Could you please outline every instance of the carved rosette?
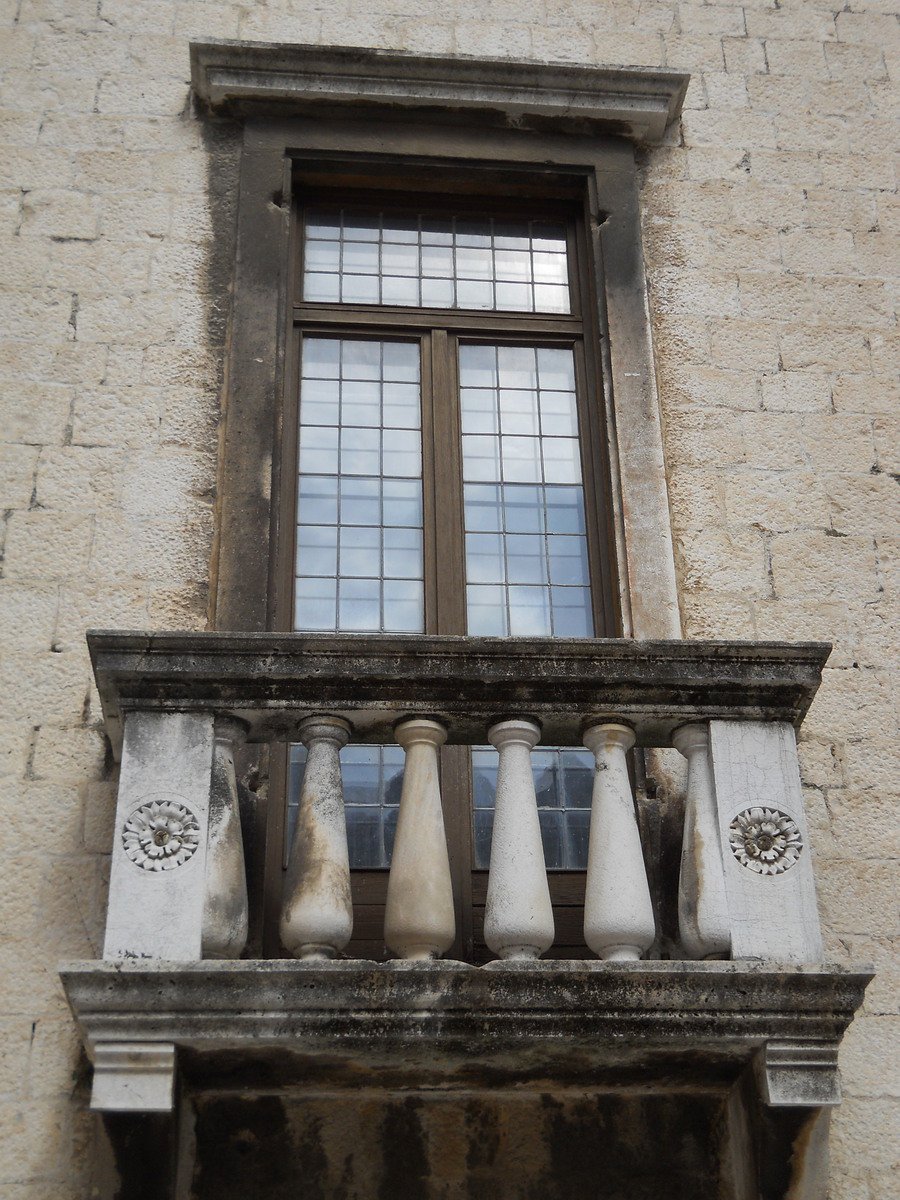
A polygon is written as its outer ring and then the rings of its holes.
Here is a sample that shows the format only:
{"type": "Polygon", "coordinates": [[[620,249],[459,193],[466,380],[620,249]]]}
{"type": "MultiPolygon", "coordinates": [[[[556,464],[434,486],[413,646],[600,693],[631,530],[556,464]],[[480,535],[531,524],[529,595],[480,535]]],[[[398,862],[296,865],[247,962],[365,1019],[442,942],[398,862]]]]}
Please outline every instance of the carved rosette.
{"type": "Polygon", "coordinates": [[[733,854],[741,865],[760,875],[779,875],[790,869],[799,858],[803,848],[803,843],[799,828],[790,816],[776,809],[761,807],[751,807],[736,815],[729,827],[729,843],[733,854]]]}
{"type": "Polygon", "coordinates": [[[124,850],[129,859],[143,870],[154,872],[172,870],[186,863],[194,854],[199,844],[200,826],[196,816],[188,807],[176,800],[165,799],[146,802],[135,809],[126,820],[122,834],[124,850]]]}

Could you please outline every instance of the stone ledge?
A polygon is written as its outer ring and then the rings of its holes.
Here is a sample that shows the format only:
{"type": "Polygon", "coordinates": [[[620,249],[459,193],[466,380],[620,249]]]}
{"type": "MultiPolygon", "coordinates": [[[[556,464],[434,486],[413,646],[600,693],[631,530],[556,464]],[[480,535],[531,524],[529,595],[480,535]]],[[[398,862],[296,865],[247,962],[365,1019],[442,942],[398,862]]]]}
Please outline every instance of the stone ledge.
{"type": "Polygon", "coordinates": [[[606,714],[634,725],[639,745],[669,746],[673,729],[692,720],[787,721],[799,727],[817,689],[831,646],[821,643],[604,639],[494,638],[380,634],[158,633],[139,631],[88,631],[88,642],[108,733],[118,754],[124,714],[129,711],[209,711],[243,720],[253,741],[291,737],[301,716],[325,711],[346,717],[354,728],[354,741],[391,742],[393,722],[406,715],[434,716],[448,724],[450,743],[482,744],[488,724],[501,716],[528,715],[542,722],[545,745],[580,745],[585,717],[606,714]]]}
{"type": "Polygon", "coordinates": [[[371,49],[218,40],[190,43],[192,87],[200,102],[212,111],[233,114],[291,113],[301,115],[367,115],[383,119],[396,112],[425,121],[454,111],[470,122],[517,129],[552,129],[559,132],[620,134],[641,143],[656,143],[680,112],[690,76],[683,73],[646,68],[597,67],[457,56],[445,58],[371,49]]]}
{"type": "Polygon", "coordinates": [[[453,962],[380,964],[356,961],[320,963],[268,960],[200,963],[194,965],[93,962],[65,964],[60,971],[66,993],[91,1058],[120,1042],[128,1047],[173,1044],[196,1080],[227,1076],[233,1082],[358,1084],[365,1077],[374,1087],[425,1075],[449,1087],[482,1077],[523,1086],[552,1079],[575,1084],[607,1080],[611,1087],[724,1087],[759,1058],[774,1080],[770,1104],[834,1104],[838,1096],[835,1049],[861,1001],[872,971],[867,967],[765,965],[745,962],[543,962],[483,969],[453,962]]]}

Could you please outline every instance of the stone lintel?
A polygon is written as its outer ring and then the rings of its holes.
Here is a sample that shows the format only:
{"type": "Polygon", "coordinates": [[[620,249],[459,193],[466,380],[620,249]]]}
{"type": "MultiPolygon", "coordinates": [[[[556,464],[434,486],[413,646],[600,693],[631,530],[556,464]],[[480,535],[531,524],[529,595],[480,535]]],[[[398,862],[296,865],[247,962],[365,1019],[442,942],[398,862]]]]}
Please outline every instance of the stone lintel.
{"type": "Polygon", "coordinates": [[[603,67],[478,58],[469,56],[439,57],[373,49],[220,40],[190,43],[191,75],[194,94],[209,110],[231,114],[368,115],[383,120],[397,113],[426,120],[435,113],[456,112],[468,122],[515,129],[552,129],[562,132],[618,134],[648,145],[660,141],[667,126],[680,114],[689,78],[687,74],[650,68],[603,67]]]}
{"type": "Polygon", "coordinates": [[[811,1103],[781,1099],[791,1091],[803,1096],[799,1063],[816,1063],[817,1096],[829,1096],[822,1047],[835,1047],[861,1002],[870,968],[778,966],[733,962],[618,962],[551,961],[480,968],[452,962],[378,964],[351,960],[325,963],[268,960],[202,962],[195,965],[92,962],[65,964],[60,973],[87,1049],[123,1042],[174,1044],[197,1077],[224,1062],[226,1073],[291,1081],[325,1077],[355,1086],[365,1077],[377,1087],[412,1075],[470,1087],[475,1079],[606,1083],[610,1087],[726,1087],[762,1054],[770,1103],[811,1103]]]}
{"type": "Polygon", "coordinates": [[[95,1043],[91,1048],[94,1068],[93,1086],[90,1106],[93,1110],[111,1112],[170,1112],[174,1104],[175,1043],[163,1041],[116,1041],[95,1043]]]}
{"type": "Polygon", "coordinates": [[[784,721],[799,727],[817,689],[830,646],[823,643],[601,639],[528,639],[379,634],[174,633],[90,631],[88,641],[108,732],[118,754],[124,714],[130,711],[209,711],[245,722],[251,742],[292,737],[300,718],[324,711],[351,721],[354,741],[391,742],[393,723],[406,716],[433,716],[447,724],[450,744],[482,744],[488,725],[499,718],[522,715],[540,720],[544,744],[580,745],[584,723],[590,717],[606,717],[634,725],[639,746],[667,746],[676,727],[696,720],[784,721]]]}
{"type": "Polygon", "coordinates": [[[841,1101],[840,1075],[838,1068],[838,1042],[772,1041],[757,1053],[755,1064],[759,1079],[760,1092],[765,1103],[771,1107],[830,1107],[839,1105],[841,1101]]]}

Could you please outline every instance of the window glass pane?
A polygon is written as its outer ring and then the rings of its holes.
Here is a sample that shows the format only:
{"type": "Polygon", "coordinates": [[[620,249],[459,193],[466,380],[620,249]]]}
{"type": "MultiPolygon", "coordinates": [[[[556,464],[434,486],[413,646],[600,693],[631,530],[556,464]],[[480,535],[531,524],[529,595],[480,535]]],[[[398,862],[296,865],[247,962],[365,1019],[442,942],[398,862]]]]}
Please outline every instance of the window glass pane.
{"type": "Polygon", "coordinates": [[[499,399],[501,432],[505,435],[536,436],[539,434],[537,397],[537,391],[504,389],[500,391],[499,399]]]}
{"type": "Polygon", "coordinates": [[[565,818],[565,834],[566,842],[563,853],[566,861],[587,864],[589,841],[590,819],[590,809],[573,810],[566,811],[565,818]]]}
{"type": "Polygon", "coordinates": [[[334,477],[323,477],[312,475],[301,476],[298,494],[298,518],[301,511],[306,522],[337,525],[338,501],[338,480],[334,477]]]}
{"type": "Polygon", "coordinates": [[[550,223],[480,218],[413,216],[345,209],[308,213],[305,227],[303,297],[307,301],[531,312],[570,312],[566,227],[550,223]]]}
{"type": "Polygon", "coordinates": [[[346,631],[378,631],[381,627],[381,584],[379,580],[366,578],[340,578],[339,585],[338,624],[340,629],[346,631]]]}
{"type": "Polygon", "coordinates": [[[296,581],[295,594],[295,612],[294,616],[295,628],[313,631],[328,631],[336,628],[336,579],[299,577],[296,581]]]}
{"type": "Polygon", "coordinates": [[[421,438],[418,431],[410,432],[399,430],[392,430],[383,438],[382,463],[382,474],[386,477],[409,477],[418,479],[421,474],[421,438]]]}
{"type": "Polygon", "coordinates": [[[538,811],[546,868],[550,870],[563,868],[564,863],[564,813],[540,807],[538,811]]]}
{"type": "Polygon", "coordinates": [[[490,852],[494,810],[475,808],[473,812],[474,865],[476,869],[488,869],[490,862],[490,852]]]}
{"type": "Polygon", "coordinates": [[[301,360],[298,513],[294,625],[297,630],[394,631],[421,632],[424,627],[419,343],[313,337],[304,338],[301,360]]]}
{"type": "Polygon", "coordinates": [[[359,475],[370,476],[380,474],[381,458],[381,438],[380,429],[352,427],[342,427],[340,434],[340,475],[359,475]]]}
{"type": "Polygon", "coordinates": [[[468,633],[474,636],[509,636],[508,612],[505,590],[502,586],[485,586],[468,584],[467,592],[468,633]]]}
{"type": "Polygon", "coordinates": [[[520,583],[543,584],[547,582],[547,561],[545,551],[545,541],[539,534],[510,534],[504,538],[507,570],[507,578],[510,583],[520,583]]]}
{"type": "Polygon", "coordinates": [[[504,583],[506,576],[503,537],[498,533],[472,533],[466,535],[467,578],[474,583],[504,583]]]}
{"type": "Polygon", "coordinates": [[[341,256],[339,243],[330,241],[310,241],[307,246],[306,259],[307,270],[314,273],[321,272],[337,273],[340,269],[341,256]]]}
{"type": "Polygon", "coordinates": [[[341,226],[340,219],[340,214],[330,211],[308,210],[306,220],[306,227],[307,237],[311,239],[323,238],[328,239],[339,239],[341,226]]]}
{"type": "Polygon", "coordinates": [[[486,636],[592,636],[593,629],[575,394],[574,358],[572,349],[513,346],[461,345],[459,356],[467,574],[468,633],[486,636]],[[545,380],[554,386],[545,391],[545,380]]]}
{"type": "Polygon", "coordinates": [[[385,579],[383,583],[383,609],[385,626],[398,631],[416,632],[420,630],[420,616],[424,601],[424,589],[421,581],[408,579],[385,579]]]}
{"type": "Polygon", "coordinates": [[[356,526],[342,525],[339,532],[340,558],[339,572],[342,577],[366,577],[378,579],[381,575],[381,542],[379,528],[371,526],[356,526]]]}
{"type": "Polygon", "coordinates": [[[494,392],[488,388],[470,387],[463,393],[461,415],[462,429],[465,434],[484,434],[495,435],[499,433],[499,422],[496,401],[494,392]]]}
{"type": "Polygon", "coordinates": [[[572,354],[568,349],[543,347],[536,350],[539,385],[542,391],[555,391],[574,392],[575,386],[574,361],[572,354]]]}
{"type": "Polygon", "coordinates": [[[359,805],[377,805],[379,801],[379,768],[380,760],[379,747],[355,746],[345,748],[341,754],[342,775],[345,803],[359,805]]]}
{"type": "MultiPolygon", "coordinates": [[[[350,863],[351,868],[384,868],[390,865],[397,814],[402,784],[404,757],[402,749],[395,745],[381,746],[347,745],[340,752],[350,863]]],[[[289,747],[288,824],[286,844],[291,845],[296,822],[307,752],[301,743],[289,747]]]]}
{"type": "Polygon", "coordinates": [[[336,490],[339,490],[340,520],[341,524],[366,525],[379,525],[381,520],[381,501],[384,482],[379,478],[362,478],[346,477],[335,481],[336,490]]]}
{"type": "Polygon", "coordinates": [[[390,527],[382,529],[383,561],[383,573],[386,578],[419,579],[421,571],[422,553],[422,533],[420,529],[400,527],[390,527]]]}
{"type": "Polygon", "coordinates": [[[305,274],[304,287],[304,296],[307,300],[322,303],[337,303],[340,299],[340,274],[328,274],[309,271],[305,274]]]}
{"type": "Polygon", "coordinates": [[[382,810],[368,806],[349,805],[345,806],[345,815],[349,856],[352,861],[372,867],[380,867],[385,865],[385,857],[382,834],[382,810]]]}
{"type": "Polygon", "coordinates": [[[383,484],[382,518],[384,526],[400,526],[421,528],[423,523],[421,482],[412,480],[384,479],[383,484]]]}
{"type": "Polygon", "coordinates": [[[305,576],[321,576],[333,578],[337,570],[337,553],[336,528],[332,526],[307,525],[298,527],[297,534],[297,553],[298,561],[305,576]]]}
{"type": "Polygon", "coordinates": [[[465,484],[464,497],[467,530],[476,531],[500,531],[504,528],[501,511],[500,488],[493,485],[465,484]]]}
{"type": "MultiPolygon", "coordinates": [[[[546,865],[549,870],[586,870],[594,767],[594,756],[587,750],[538,747],[532,753],[532,768],[546,865]]],[[[472,755],[474,802],[473,821],[473,842],[474,864],[477,869],[488,869],[490,860],[490,847],[497,774],[498,754],[492,747],[473,747],[472,755]]]]}

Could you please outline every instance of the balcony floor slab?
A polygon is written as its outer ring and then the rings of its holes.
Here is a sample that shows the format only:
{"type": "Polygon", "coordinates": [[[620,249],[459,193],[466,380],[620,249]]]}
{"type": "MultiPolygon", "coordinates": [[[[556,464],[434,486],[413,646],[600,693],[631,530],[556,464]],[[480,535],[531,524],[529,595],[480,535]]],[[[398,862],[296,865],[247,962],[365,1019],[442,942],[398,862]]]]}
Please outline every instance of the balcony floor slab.
{"type": "Polygon", "coordinates": [[[302,962],[267,960],[206,962],[196,964],[84,962],[65,965],[60,973],[89,1055],[114,1043],[174,1044],[182,1068],[203,1087],[402,1087],[407,1079],[437,1087],[524,1086],[610,1087],[619,1090],[722,1090],[753,1060],[782,1047],[776,1068],[807,1080],[791,1103],[836,1103],[836,1049],[872,975],[868,967],[779,965],[742,962],[617,962],[552,961],[472,967],[461,963],[302,962]],[[829,1071],[835,1083],[815,1090],[829,1071]]]}

